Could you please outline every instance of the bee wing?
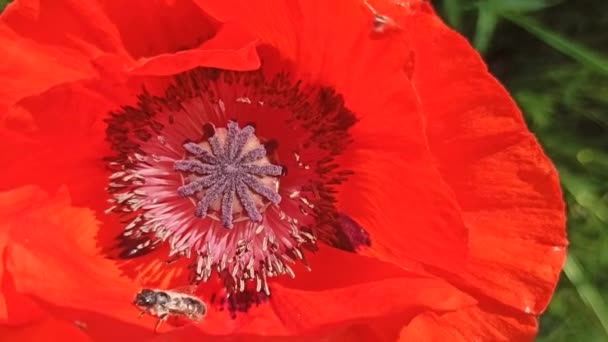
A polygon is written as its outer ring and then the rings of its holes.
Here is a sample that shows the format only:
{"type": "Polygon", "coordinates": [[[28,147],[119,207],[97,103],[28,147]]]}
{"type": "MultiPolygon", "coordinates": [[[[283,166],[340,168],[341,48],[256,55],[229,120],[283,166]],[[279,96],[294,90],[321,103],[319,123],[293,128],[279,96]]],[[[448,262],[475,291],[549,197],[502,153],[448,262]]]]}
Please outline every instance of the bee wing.
{"type": "Polygon", "coordinates": [[[194,295],[198,288],[198,285],[185,285],[187,286],[182,286],[170,289],[171,292],[175,292],[179,293],[186,294],[194,295]]]}

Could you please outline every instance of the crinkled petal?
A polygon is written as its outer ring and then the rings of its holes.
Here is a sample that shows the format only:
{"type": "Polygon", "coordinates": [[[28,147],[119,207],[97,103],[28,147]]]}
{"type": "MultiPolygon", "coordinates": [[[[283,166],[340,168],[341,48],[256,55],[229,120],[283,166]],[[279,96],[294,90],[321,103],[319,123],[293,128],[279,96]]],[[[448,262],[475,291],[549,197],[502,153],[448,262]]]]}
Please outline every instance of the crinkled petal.
{"type": "Polygon", "coordinates": [[[0,323],[7,325],[19,325],[33,321],[41,317],[43,313],[35,302],[16,291],[10,275],[6,269],[6,249],[10,242],[10,232],[12,219],[21,215],[34,204],[39,203],[47,198],[46,194],[34,187],[25,187],[6,192],[0,193],[0,299],[0,323]]]}
{"type": "Polygon", "coordinates": [[[172,341],[184,341],[203,340],[211,342],[308,342],[312,341],[327,342],[342,342],[363,341],[386,342],[394,342],[398,339],[401,328],[408,318],[400,315],[384,316],[378,318],[348,322],[338,325],[323,326],[314,331],[294,336],[266,336],[251,334],[210,335],[204,333],[199,329],[194,326],[188,326],[180,329],[176,329],[151,339],[149,341],[165,341],[169,339],[172,341]]]}
{"type": "Polygon", "coordinates": [[[536,317],[529,315],[511,316],[495,308],[482,308],[477,305],[466,309],[439,315],[434,313],[428,313],[415,318],[401,331],[399,342],[419,341],[438,342],[448,341],[453,342],[487,341],[498,342],[510,342],[515,341],[520,342],[533,341],[536,335],[537,327],[536,317]]]}
{"type": "Polygon", "coordinates": [[[17,327],[12,327],[0,326],[0,337],[4,341],[18,342],[41,341],[58,341],[65,340],[73,342],[86,342],[95,341],[80,329],[77,324],[50,317],[46,317],[26,325],[17,327]]]}
{"type": "Polygon", "coordinates": [[[118,72],[128,72],[151,75],[166,75],[180,72],[199,66],[229,67],[238,70],[251,70],[259,65],[252,42],[244,41],[242,36],[234,36],[230,28],[219,37],[224,43],[218,48],[217,44],[206,45],[209,40],[223,30],[218,23],[206,15],[190,0],[136,0],[125,2],[102,0],[63,0],[59,6],[55,0],[21,0],[10,4],[0,17],[0,52],[4,58],[0,70],[0,119],[4,116],[3,112],[22,98],[40,93],[56,85],[91,78],[108,69],[118,72]],[[227,54],[234,50],[234,55],[227,54]]]}
{"type": "Polygon", "coordinates": [[[525,312],[540,313],[546,306],[553,292],[565,258],[566,244],[564,204],[556,171],[526,126],[518,109],[503,87],[489,74],[480,57],[461,36],[449,29],[436,16],[421,14],[412,18],[407,24],[411,29],[416,55],[415,62],[414,83],[424,109],[430,146],[443,177],[455,193],[468,229],[470,251],[467,271],[455,276],[459,282],[477,291],[525,312]]]}
{"type": "MultiPolygon", "coordinates": [[[[144,322],[137,319],[138,311],[131,304],[134,294],[140,289],[134,282],[122,276],[115,263],[101,256],[98,252],[95,236],[98,224],[91,210],[71,207],[66,189],[62,189],[53,197],[46,196],[38,189],[32,191],[30,187],[3,194],[15,196],[16,191],[30,191],[18,203],[28,204],[11,216],[2,215],[1,219],[8,224],[8,241],[4,249],[3,264],[5,268],[2,279],[7,279],[21,300],[11,303],[16,306],[27,305],[34,300],[36,308],[56,319],[60,319],[97,340],[107,340],[128,336],[138,339],[148,337],[152,334],[144,322]]],[[[5,330],[17,334],[38,333],[37,323],[30,322],[25,327],[5,330]],[[31,326],[33,333],[27,329],[31,326]]],[[[58,336],[71,333],[69,328],[57,323],[58,336]]],[[[9,319],[12,317],[12,308],[8,306],[9,319]]],[[[39,313],[38,317],[48,317],[39,313]]]]}
{"type": "MultiPolygon", "coordinates": [[[[200,45],[214,36],[219,28],[218,23],[206,15],[196,6],[192,0],[132,0],[128,1],[100,0],[95,0],[101,10],[118,31],[125,48],[134,59],[150,57],[165,54],[170,54],[197,48],[200,45]]],[[[70,0],[75,2],[83,3],[79,0],[70,0]]]]}
{"type": "Polygon", "coordinates": [[[164,54],[156,56],[152,58],[145,58],[138,61],[130,71],[133,75],[172,75],[201,66],[211,67],[223,69],[243,71],[254,70],[260,67],[260,61],[256,49],[257,41],[244,34],[241,27],[229,23],[222,26],[218,33],[211,39],[203,43],[199,48],[181,52],[174,54],[164,54]]]}
{"type": "Polygon", "coordinates": [[[10,4],[0,16],[0,53],[3,57],[3,62],[0,66],[0,108],[4,105],[9,105],[26,96],[38,93],[58,84],[94,76],[95,70],[89,61],[92,57],[104,53],[114,53],[121,54],[123,50],[118,32],[101,11],[94,1],[67,1],[61,6],[57,6],[57,1],[21,0],[10,4]]]}
{"type": "Polygon", "coordinates": [[[3,176],[0,180],[0,189],[8,189],[33,184],[38,186],[49,192],[54,192],[65,183],[78,203],[86,202],[89,206],[93,201],[104,202],[102,185],[106,177],[101,158],[105,153],[103,117],[113,108],[114,104],[106,98],[95,91],[89,89],[79,82],[57,86],[36,96],[29,97],[10,109],[4,121],[4,127],[0,128],[0,134],[7,147],[0,152],[0,157],[6,164],[3,170],[3,176]]]}

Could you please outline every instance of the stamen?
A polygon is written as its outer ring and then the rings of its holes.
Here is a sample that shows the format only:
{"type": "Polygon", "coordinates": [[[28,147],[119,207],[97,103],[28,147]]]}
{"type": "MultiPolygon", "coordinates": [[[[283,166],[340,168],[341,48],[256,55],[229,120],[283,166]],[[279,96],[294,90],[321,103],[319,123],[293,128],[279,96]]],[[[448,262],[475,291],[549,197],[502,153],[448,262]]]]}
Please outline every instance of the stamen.
{"type": "Polygon", "coordinates": [[[241,129],[236,122],[230,121],[227,126],[227,130],[213,131],[213,135],[204,142],[197,144],[190,141],[182,146],[192,156],[187,159],[179,160],[174,163],[174,170],[190,173],[188,178],[190,182],[178,188],[178,194],[183,197],[194,196],[200,193],[202,197],[197,202],[195,213],[199,218],[207,217],[210,208],[214,202],[221,201],[219,208],[221,222],[224,227],[229,228],[233,227],[235,209],[235,200],[239,201],[251,221],[259,222],[263,219],[260,211],[264,204],[254,199],[254,195],[258,195],[275,205],[281,201],[281,197],[278,193],[276,188],[271,188],[264,182],[265,178],[280,176],[283,172],[283,167],[268,162],[266,150],[254,135],[255,130],[253,126],[249,125],[241,129]],[[255,145],[246,149],[248,145],[255,145]]]}
{"type": "Polygon", "coordinates": [[[228,294],[235,295],[249,291],[268,296],[270,292],[269,279],[281,275],[295,276],[292,263],[297,262],[310,271],[304,251],[315,251],[317,240],[351,251],[370,243],[369,236],[356,222],[341,217],[335,205],[335,186],[345,181],[352,172],[341,168],[335,157],[344,152],[351,140],[348,130],[358,119],[345,105],[344,99],[331,88],[314,85],[303,86],[284,71],[267,80],[262,72],[233,72],[201,68],[176,77],[176,82],[167,89],[164,97],[153,96],[144,91],[139,98],[138,107],[125,107],[108,118],[107,138],[116,155],[105,158],[110,172],[107,189],[112,198],[109,211],[120,216],[124,228],[117,242],[120,258],[136,258],[156,250],[164,242],[169,248],[167,263],[180,258],[190,259],[191,282],[208,281],[214,272],[220,277],[228,294]],[[256,120],[241,127],[236,121],[245,123],[256,120]],[[265,134],[265,139],[258,138],[256,134],[265,134]]]}

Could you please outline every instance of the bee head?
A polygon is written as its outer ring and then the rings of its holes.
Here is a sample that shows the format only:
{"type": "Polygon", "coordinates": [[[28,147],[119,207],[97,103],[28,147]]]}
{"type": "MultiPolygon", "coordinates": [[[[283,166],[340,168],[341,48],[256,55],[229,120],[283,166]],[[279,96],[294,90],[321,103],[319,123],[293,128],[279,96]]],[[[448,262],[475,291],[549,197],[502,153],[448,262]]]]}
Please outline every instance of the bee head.
{"type": "Polygon", "coordinates": [[[152,290],[148,289],[142,289],[136,296],[134,302],[135,305],[142,307],[148,307],[155,304],[156,302],[156,292],[152,290]]]}

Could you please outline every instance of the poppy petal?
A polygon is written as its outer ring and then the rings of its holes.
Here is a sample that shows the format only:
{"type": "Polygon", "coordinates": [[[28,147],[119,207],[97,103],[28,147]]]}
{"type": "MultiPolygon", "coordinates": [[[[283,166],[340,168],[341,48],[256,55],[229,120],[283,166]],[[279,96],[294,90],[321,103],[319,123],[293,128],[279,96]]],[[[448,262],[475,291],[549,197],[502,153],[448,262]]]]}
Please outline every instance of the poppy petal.
{"type": "Polygon", "coordinates": [[[140,59],[130,71],[133,75],[172,75],[201,66],[211,67],[223,69],[243,71],[254,70],[260,67],[260,61],[256,51],[257,42],[244,34],[241,28],[235,25],[225,24],[213,38],[205,42],[198,48],[180,52],[176,54],[166,54],[160,55],[147,59],[140,59]]]}
{"type": "MultiPolygon", "coordinates": [[[[34,298],[38,307],[49,313],[55,318],[61,318],[71,323],[90,336],[116,338],[127,335],[139,338],[149,337],[152,333],[143,321],[137,320],[137,311],[131,304],[134,295],[139,288],[136,284],[122,276],[119,270],[113,262],[99,256],[95,238],[97,222],[91,210],[71,207],[69,196],[66,189],[60,189],[56,195],[34,204],[35,197],[30,197],[29,206],[18,215],[6,219],[11,228],[9,232],[10,241],[5,248],[5,259],[6,271],[16,292],[22,296],[26,295],[34,298]],[[112,328],[120,325],[120,332],[112,328]],[[16,229],[26,227],[29,229],[16,229]]],[[[37,196],[42,192],[38,190],[33,194],[37,196]]]]}
{"type": "Polygon", "coordinates": [[[60,189],[56,196],[48,199],[36,207],[31,207],[20,215],[10,220],[11,227],[28,227],[28,229],[10,229],[10,242],[6,248],[6,269],[12,275],[16,290],[22,293],[29,293],[56,303],[85,305],[96,304],[108,306],[100,296],[99,291],[103,291],[102,296],[120,295],[119,289],[137,289],[131,283],[121,278],[119,271],[111,261],[98,257],[95,239],[95,229],[89,229],[97,225],[94,215],[89,209],[71,208],[69,196],[66,189],[60,189]]]}
{"type": "MultiPolygon", "coordinates": [[[[390,279],[342,288],[314,292],[298,290],[277,286],[273,287],[273,295],[271,303],[277,315],[288,329],[292,331],[305,331],[315,327],[346,321],[351,321],[382,316],[398,314],[405,316],[411,315],[420,310],[429,310],[439,312],[450,311],[471,305],[475,303],[473,299],[439,279],[412,276],[407,278],[390,279]],[[339,304],[335,306],[319,306],[318,303],[339,304]],[[371,307],[363,303],[376,303],[376,307],[371,307]],[[387,301],[387,296],[392,299],[387,301]]],[[[268,327],[270,333],[273,327],[268,327]]]]}
{"type": "Polygon", "coordinates": [[[118,33],[93,1],[70,1],[59,7],[54,1],[24,0],[11,3],[0,16],[0,52],[3,57],[3,62],[0,66],[0,107],[11,104],[23,97],[43,91],[54,85],[92,76],[96,72],[89,62],[90,58],[101,53],[121,53],[122,45],[118,33]],[[87,18],[78,21],[74,18],[87,18]]]}
{"type": "Polygon", "coordinates": [[[68,49],[52,48],[45,48],[19,37],[0,22],[0,53],[3,57],[3,61],[0,65],[0,105],[0,109],[6,108],[17,100],[26,96],[40,92],[54,85],[88,77],[94,74],[93,68],[84,60],[68,49]],[[30,56],[26,59],[22,56],[30,56]]]}
{"type": "Polygon", "coordinates": [[[451,270],[462,269],[465,260],[467,235],[462,225],[462,219],[456,209],[457,205],[437,172],[431,165],[428,157],[404,153],[406,148],[399,151],[368,149],[359,149],[351,153],[350,169],[355,171],[347,186],[343,187],[339,195],[339,206],[371,235],[371,248],[363,248],[360,252],[408,267],[415,267],[409,260],[414,260],[451,270]],[[386,177],[398,171],[395,181],[389,181],[386,177]]]}
{"type": "Polygon", "coordinates": [[[418,101],[402,66],[410,52],[406,34],[401,33],[378,38],[373,36],[373,14],[359,1],[350,0],[326,1],[205,1],[197,1],[206,12],[224,22],[237,21],[263,42],[277,48],[283,57],[296,62],[298,76],[333,86],[345,99],[347,107],[355,113],[360,121],[350,130],[354,143],[339,161],[342,166],[353,171],[354,175],[338,191],[338,207],[362,226],[371,235],[371,248],[363,252],[408,268],[415,266],[414,260],[446,269],[459,269],[463,265],[466,253],[467,235],[455,199],[435,168],[427,146],[418,101]],[[343,63],[353,55],[358,55],[356,64],[343,63]],[[399,179],[385,177],[399,169],[399,179]]]}
{"type": "Polygon", "coordinates": [[[133,60],[168,53],[173,53],[194,48],[214,36],[219,26],[217,22],[208,17],[190,0],[134,0],[127,3],[121,3],[109,0],[64,0],[59,7],[54,0],[20,0],[8,6],[2,15],[2,22],[9,29],[20,36],[44,46],[51,46],[71,50],[83,59],[88,59],[104,53],[116,54],[133,60]]]}
{"type": "Polygon", "coordinates": [[[67,340],[75,342],[85,342],[94,341],[78,328],[76,324],[67,322],[51,317],[46,317],[24,326],[16,327],[8,327],[0,326],[0,336],[3,341],[8,341],[19,342],[53,340],[58,341],[63,340],[67,340]]]}
{"type": "Polygon", "coordinates": [[[29,298],[16,292],[10,276],[6,269],[5,255],[5,251],[10,240],[11,219],[22,214],[33,203],[38,203],[48,197],[43,192],[33,187],[22,188],[0,193],[0,289],[0,323],[10,325],[20,325],[34,320],[42,316],[42,312],[36,304],[29,298]]]}
{"type": "Polygon", "coordinates": [[[103,117],[115,106],[101,95],[87,88],[82,83],[71,83],[54,87],[36,96],[32,96],[20,101],[18,105],[11,107],[6,116],[0,133],[8,148],[0,152],[0,157],[6,164],[0,184],[0,189],[7,189],[30,184],[34,184],[49,192],[54,192],[63,184],[69,184],[72,195],[81,203],[84,199],[90,200],[94,197],[103,202],[102,195],[93,196],[95,188],[102,188],[97,184],[102,184],[106,176],[100,156],[105,152],[103,117]]]}
{"type": "Polygon", "coordinates": [[[415,318],[401,331],[399,342],[416,341],[440,342],[447,341],[453,342],[478,341],[516,341],[520,342],[533,341],[536,335],[537,329],[536,317],[532,315],[511,316],[506,314],[502,314],[493,309],[483,309],[478,306],[474,306],[459,311],[442,314],[428,313],[415,318]]]}
{"type": "Polygon", "coordinates": [[[228,43],[220,50],[207,48],[204,44],[220,30],[219,24],[207,16],[189,0],[170,1],[166,0],[147,1],[139,0],[130,1],[126,4],[103,0],[64,1],[60,7],[50,0],[21,0],[9,5],[0,18],[0,51],[4,57],[0,70],[0,109],[7,108],[24,97],[42,92],[56,85],[94,77],[109,60],[122,71],[131,70],[140,74],[163,75],[180,72],[201,65],[232,67],[242,71],[254,68],[259,64],[253,50],[252,43],[231,35],[233,31],[228,27],[220,39],[228,43]],[[233,48],[237,51],[232,57],[227,54],[233,48]],[[145,13],[145,15],[132,15],[135,13],[145,13]],[[29,56],[26,60],[21,56],[29,56]]]}
{"type": "Polygon", "coordinates": [[[313,331],[294,336],[267,336],[252,334],[233,334],[220,336],[205,334],[201,330],[194,326],[189,326],[173,330],[151,339],[148,341],[182,341],[203,340],[211,342],[308,342],[313,341],[336,342],[368,341],[381,342],[393,342],[397,340],[402,326],[407,318],[396,315],[394,316],[384,316],[373,319],[366,319],[363,321],[345,322],[345,324],[325,326],[313,331]]]}
{"type": "MultiPolygon", "coordinates": [[[[219,27],[218,23],[204,13],[190,0],[134,0],[126,2],[119,2],[111,0],[95,0],[101,10],[116,28],[126,49],[134,59],[149,57],[165,54],[171,54],[195,48],[215,35],[219,27]]],[[[80,0],[71,0],[76,3],[80,0]]]]}
{"type": "Polygon", "coordinates": [[[507,92],[488,72],[480,57],[464,38],[448,28],[435,16],[422,14],[412,17],[408,24],[412,32],[416,55],[416,65],[413,80],[424,109],[430,146],[443,177],[453,190],[461,207],[470,238],[470,252],[468,270],[456,277],[475,290],[528,313],[540,313],[546,306],[553,292],[565,258],[566,244],[564,204],[555,169],[525,125],[521,114],[507,92]]]}

